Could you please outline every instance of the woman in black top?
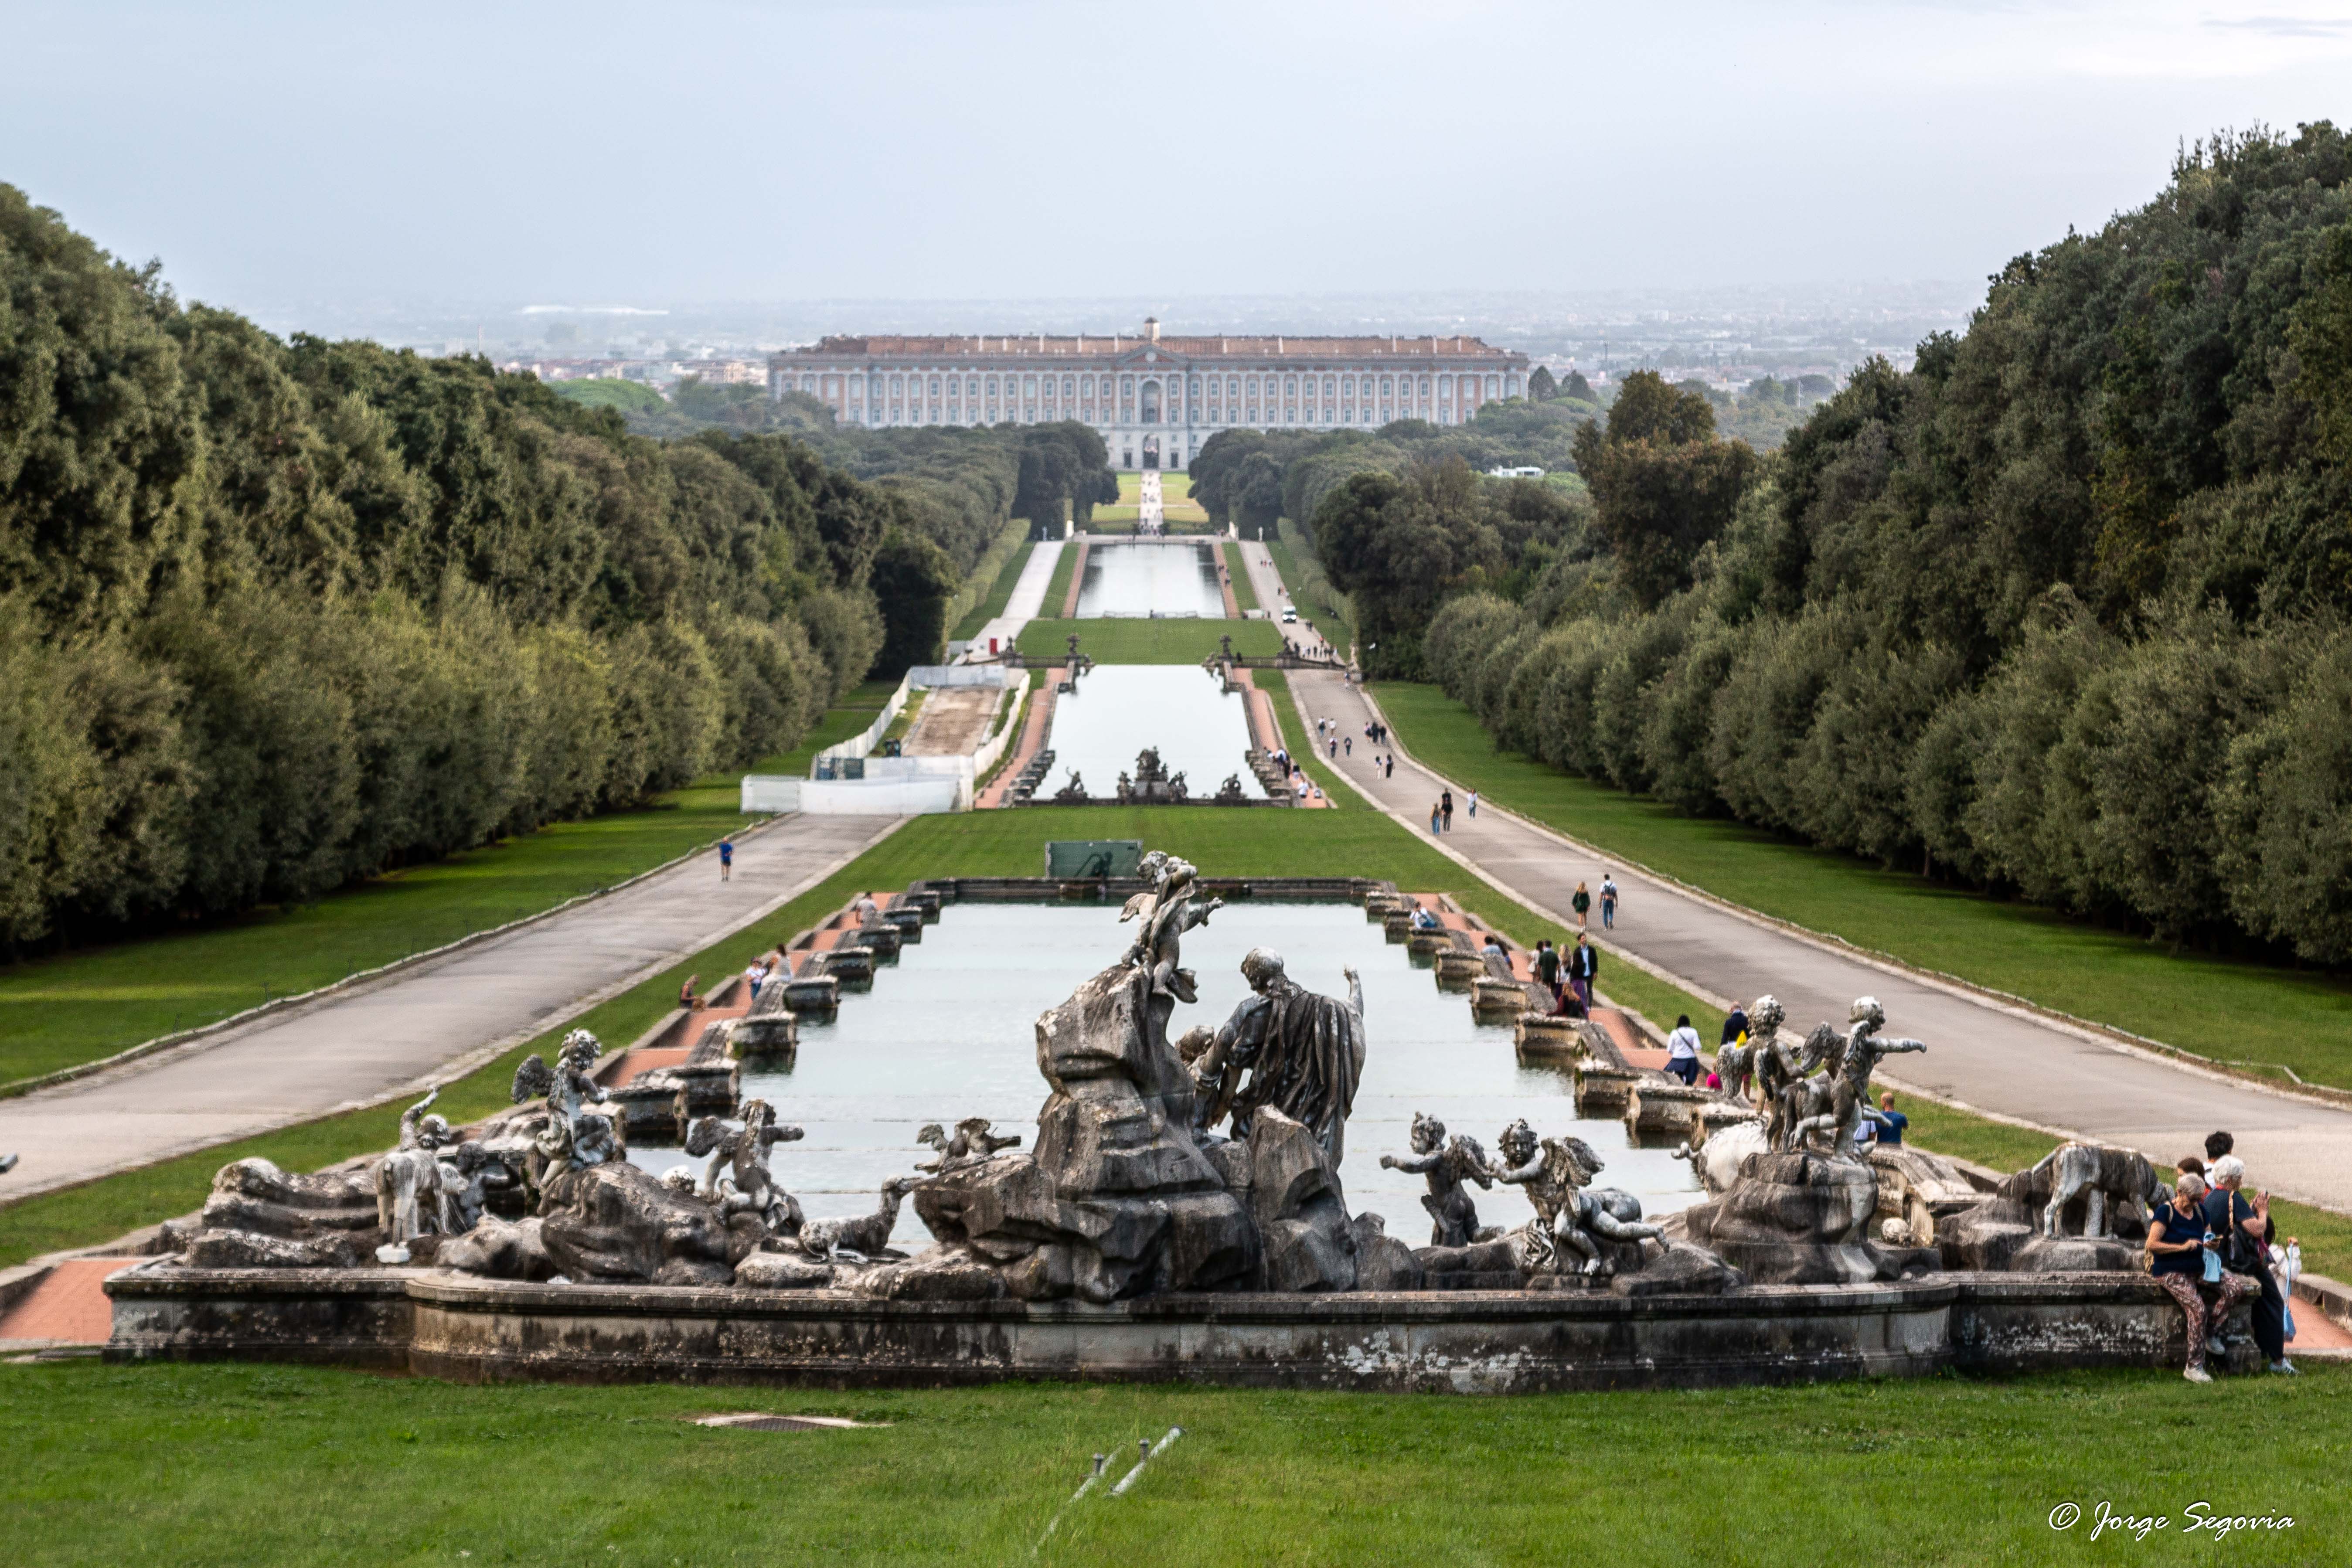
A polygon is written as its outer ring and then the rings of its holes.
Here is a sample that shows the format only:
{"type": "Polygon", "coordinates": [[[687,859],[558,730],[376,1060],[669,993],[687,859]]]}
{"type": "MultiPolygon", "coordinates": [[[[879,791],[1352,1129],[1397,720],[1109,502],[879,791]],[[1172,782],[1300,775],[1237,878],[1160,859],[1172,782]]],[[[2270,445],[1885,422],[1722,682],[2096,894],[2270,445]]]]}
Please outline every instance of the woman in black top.
{"type": "Polygon", "coordinates": [[[2181,1307],[2187,1322],[2187,1352],[2184,1377],[2198,1384],[2211,1381],[2203,1365],[2207,1333],[2219,1329],[2236,1302],[2255,1290],[2254,1280],[2222,1271],[2217,1299],[2209,1314],[2200,1289],[2205,1272],[2204,1259],[2209,1231],[2202,1202],[2207,1188],[2202,1176],[2184,1171],[2179,1176],[2171,1203],[2158,1206],[2151,1215],[2146,1245],[2152,1276],[2181,1307]]]}

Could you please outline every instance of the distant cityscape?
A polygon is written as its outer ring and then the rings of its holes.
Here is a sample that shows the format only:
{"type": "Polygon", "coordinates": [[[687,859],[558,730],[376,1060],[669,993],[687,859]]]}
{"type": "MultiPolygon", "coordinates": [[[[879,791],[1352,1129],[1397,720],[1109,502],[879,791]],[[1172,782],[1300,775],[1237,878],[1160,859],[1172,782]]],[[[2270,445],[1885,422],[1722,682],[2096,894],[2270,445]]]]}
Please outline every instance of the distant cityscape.
{"type": "Polygon", "coordinates": [[[1465,333],[1520,353],[1560,377],[1572,368],[1600,387],[1645,367],[1734,393],[1759,377],[1827,376],[1839,383],[1874,355],[1907,369],[1918,342],[1936,331],[1960,331],[1981,296],[1980,286],[1934,282],[1585,293],[1475,292],[1339,297],[1208,297],[1172,300],[825,300],[770,304],[661,306],[581,306],[546,303],[294,304],[256,312],[273,330],[369,339],[433,355],[482,353],[504,368],[558,381],[594,377],[638,382],[666,392],[681,380],[756,384],[767,380],[767,355],[836,333],[1128,332],[1146,314],[1157,315],[1171,332],[1299,335],[1465,333]]]}

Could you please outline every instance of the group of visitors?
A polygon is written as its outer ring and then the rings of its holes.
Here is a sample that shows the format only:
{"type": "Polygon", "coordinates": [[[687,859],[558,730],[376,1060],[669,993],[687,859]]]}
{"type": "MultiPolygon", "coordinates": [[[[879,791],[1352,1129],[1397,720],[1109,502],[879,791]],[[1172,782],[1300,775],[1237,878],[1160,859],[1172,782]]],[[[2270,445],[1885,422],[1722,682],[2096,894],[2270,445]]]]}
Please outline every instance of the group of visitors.
{"type": "Polygon", "coordinates": [[[1548,939],[1539,940],[1531,959],[1538,983],[1551,995],[1553,1012],[1571,1017],[1589,1017],[1592,1007],[1594,981],[1599,968],[1599,952],[1580,933],[1574,946],[1563,952],[1548,939]]]}
{"type": "Polygon", "coordinates": [[[2280,1247],[2266,1190],[2250,1199],[2243,1194],[2244,1165],[2233,1152],[2234,1138],[2219,1131],[2206,1139],[2204,1157],[2189,1156],[2178,1161],[2174,1184],[2152,1214],[2145,1245],[2151,1276],[2181,1307],[2187,1325],[2186,1378],[2192,1383],[2210,1382],[2205,1363],[2209,1348],[2221,1344],[2229,1315],[2237,1303],[2252,1299],[2251,1333],[2270,1371],[2286,1375],[2297,1373],[2284,1348],[2294,1332],[2288,1298],[2302,1264],[2298,1238],[2290,1236],[2280,1247]]]}

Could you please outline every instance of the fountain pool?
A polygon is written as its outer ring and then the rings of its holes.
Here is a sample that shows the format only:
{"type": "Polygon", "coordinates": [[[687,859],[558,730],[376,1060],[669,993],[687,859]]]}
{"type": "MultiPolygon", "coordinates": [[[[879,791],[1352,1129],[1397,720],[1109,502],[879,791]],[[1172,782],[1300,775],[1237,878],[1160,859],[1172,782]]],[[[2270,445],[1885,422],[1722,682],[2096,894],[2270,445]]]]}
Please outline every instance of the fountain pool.
{"type": "MultiPolygon", "coordinates": [[[[1035,1064],[1034,1021],[1118,955],[1133,929],[1118,925],[1116,904],[953,904],[895,964],[878,969],[872,993],[845,994],[833,1021],[803,1020],[796,1067],[786,1072],[744,1070],[741,1094],[777,1105],[780,1118],[807,1129],[805,1141],[777,1145],[771,1168],[812,1219],[871,1211],[882,1180],[933,1155],[914,1142],[920,1125],[984,1115],[1030,1146],[1046,1089],[1035,1064]]],[[[1517,1116],[1546,1134],[1574,1131],[1608,1162],[1602,1183],[1635,1192],[1652,1215],[1674,1211],[1700,1196],[1686,1166],[1662,1150],[1631,1149],[1620,1122],[1577,1121],[1565,1072],[1517,1065],[1510,1028],[1476,1026],[1464,996],[1441,993],[1354,903],[1236,902],[1184,938],[1184,958],[1199,975],[1200,1004],[1177,1008],[1170,1037],[1197,1023],[1220,1024],[1247,992],[1236,966],[1252,946],[1280,951],[1293,977],[1311,989],[1344,996],[1343,965],[1354,964],[1363,980],[1369,1041],[1366,1067],[1348,1129],[1342,1173],[1351,1211],[1383,1214],[1391,1234],[1416,1247],[1429,1240],[1421,1179],[1381,1168],[1382,1152],[1406,1153],[1413,1111],[1430,1112],[1493,1151],[1497,1132],[1517,1116]]],[[[1533,1212],[1515,1188],[1476,1194],[1481,1222],[1516,1227],[1533,1212]]],[[[893,1244],[910,1251],[930,1241],[910,1205],[901,1211],[893,1244]]],[[[679,1149],[643,1148],[629,1157],[655,1172],[687,1162],[679,1149]]]]}
{"type": "Polygon", "coordinates": [[[1039,795],[1048,795],[1076,768],[1093,797],[1111,798],[1120,772],[1132,772],[1139,750],[1155,746],[1170,772],[1182,771],[1194,798],[1212,796],[1228,773],[1239,773],[1250,796],[1265,794],[1244,760],[1251,740],[1242,695],[1223,693],[1215,677],[1192,665],[1108,665],[1097,667],[1079,679],[1076,692],[1057,698],[1048,743],[1056,752],[1053,773],[1039,795]]]}
{"type": "Polygon", "coordinates": [[[1224,610],[1213,545],[1194,542],[1138,541],[1091,544],[1087,553],[1076,613],[1079,618],[1167,616],[1223,618],[1224,610]]]}

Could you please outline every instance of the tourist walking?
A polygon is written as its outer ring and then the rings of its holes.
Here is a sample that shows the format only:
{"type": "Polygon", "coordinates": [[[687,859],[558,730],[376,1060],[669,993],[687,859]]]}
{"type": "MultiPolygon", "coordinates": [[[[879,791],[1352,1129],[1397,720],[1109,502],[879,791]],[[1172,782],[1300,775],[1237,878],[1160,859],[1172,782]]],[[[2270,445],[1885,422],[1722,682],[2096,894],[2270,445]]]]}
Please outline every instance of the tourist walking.
{"type": "Polygon", "coordinates": [[[1668,1058],[1664,1070],[1688,1086],[1695,1085],[1699,1068],[1699,1037],[1687,1015],[1681,1015],[1666,1040],[1668,1058]]]}
{"type": "Polygon", "coordinates": [[[1604,931],[1613,929],[1613,920],[1619,895],[1618,888],[1610,873],[1605,870],[1600,891],[1601,910],[1604,931]]]}
{"type": "Polygon", "coordinates": [[[1440,805],[1444,829],[1450,831],[1452,817],[1454,814],[1454,805],[1451,792],[1449,788],[1441,793],[1440,805]]]}
{"type": "Polygon", "coordinates": [[[731,863],[733,856],[733,847],[730,837],[724,837],[720,841],[718,847],[721,883],[729,882],[731,879],[731,863]]]}
{"type": "Polygon", "coordinates": [[[1548,938],[1538,942],[1533,963],[1534,971],[1538,983],[1549,995],[1552,1011],[1559,1011],[1560,971],[1560,955],[1548,938]]]}
{"type": "Polygon", "coordinates": [[[1580,881],[1571,898],[1571,907],[1577,920],[1580,930],[1586,928],[1592,900],[1585,882],[1580,881]]]}
{"type": "Polygon", "coordinates": [[[1392,778],[1394,768],[1394,759],[1393,754],[1390,754],[1385,760],[1384,770],[1384,778],[1392,778]]]}
{"type": "Polygon", "coordinates": [[[1430,818],[1430,830],[1434,837],[1442,832],[1442,813],[1440,805],[1433,804],[1430,818]]]}
{"type": "Polygon", "coordinates": [[[1479,799],[1478,792],[1474,789],[1466,793],[1466,812],[1469,818],[1475,819],[1479,799]]]}
{"type": "Polygon", "coordinates": [[[2234,1154],[2224,1154],[2209,1166],[2210,1186],[2203,1211],[2224,1268],[2231,1276],[2248,1279],[2259,1298],[2251,1314],[2254,1338],[2271,1371],[2293,1375],[2297,1370],[2284,1354],[2284,1303],[2269,1266],[2270,1202],[2268,1192],[2258,1192],[2251,1202],[2242,1194],[2244,1165],[2234,1154]]]}
{"type": "Polygon", "coordinates": [[[2207,1192],[2204,1178],[2193,1172],[2180,1172],[2172,1200],[2153,1211],[2145,1245],[2150,1258],[2149,1274],[2179,1305],[2186,1320],[2187,1340],[2184,1377],[2194,1384],[2211,1381],[2203,1364],[2207,1332],[2220,1328],[2237,1301],[2257,1291],[2253,1279],[2217,1268],[2220,1295],[2209,1312],[2198,1287],[2209,1275],[2205,1263],[2208,1229],[2203,1203],[2207,1192]]]}
{"type": "Polygon", "coordinates": [[[1352,736],[1342,737],[1342,743],[1345,753],[1351,758],[1352,754],[1352,736]]]}
{"type": "Polygon", "coordinates": [[[1720,1035],[1719,1047],[1738,1045],[1743,1042],[1750,1028],[1750,1021],[1742,1005],[1736,1001],[1725,1019],[1720,1035]]]}
{"type": "Polygon", "coordinates": [[[1593,985],[1599,968],[1598,952],[1580,931],[1575,948],[1567,955],[1570,980],[1585,1015],[1589,1016],[1593,1004],[1593,985]]]}

